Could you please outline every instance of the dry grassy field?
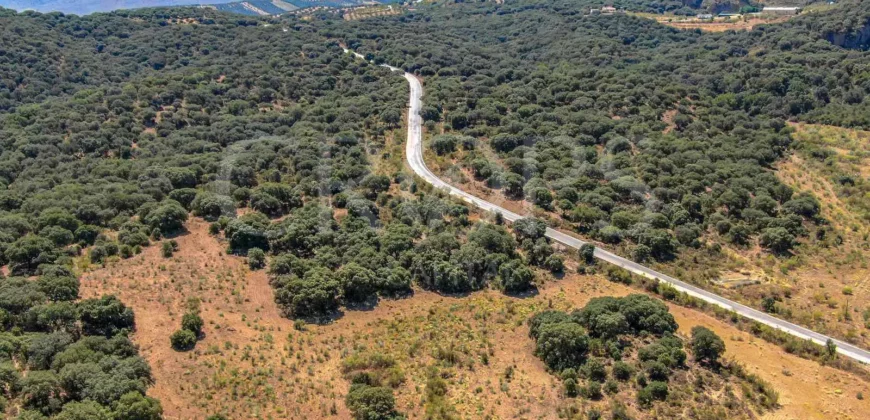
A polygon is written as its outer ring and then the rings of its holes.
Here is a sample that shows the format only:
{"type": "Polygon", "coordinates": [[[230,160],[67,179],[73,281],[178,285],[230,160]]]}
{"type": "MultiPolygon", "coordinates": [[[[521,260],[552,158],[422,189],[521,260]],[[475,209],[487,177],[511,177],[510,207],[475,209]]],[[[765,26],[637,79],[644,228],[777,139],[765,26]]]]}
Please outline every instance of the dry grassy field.
{"type": "Polygon", "coordinates": [[[686,16],[664,15],[645,13],[632,13],[635,15],[646,18],[655,20],[664,25],[680,29],[699,29],[705,32],[721,32],[731,30],[737,31],[742,30],[750,30],[757,25],[778,23],[786,21],[795,16],[777,16],[773,17],[763,16],[750,16],[718,17],[711,19],[699,19],[693,16],[686,16]]]}
{"type": "MultiPolygon", "coordinates": [[[[89,269],[82,277],[83,298],[113,292],[136,310],[137,330],[133,337],[152,366],[156,382],[149,394],[161,399],[168,419],[200,419],[215,413],[224,413],[230,418],[350,418],[343,399],[348,388],[342,369],[346,359],[378,351],[395,360],[395,375],[403,379],[397,390],[397,408],[412,418],[426,418],[425,382],[434,360],[447,349],[458,355],[447,377],[448,401],[460,418],[557,418],[557,410],[571,404],[588,404],[561,397],[561,385],[532,353],[534,345],[524,322],[530,314],[547,308],[568,309],[581,307],[593,296],[629,294],[632,290],[599,277],[570,274],[560,280],[549,278],[533,296],[517,299],[491,290],[454,298],[418,290],[413,297],[397,300],[381,300],[374,309],[363,311],[346,310],[331,323],[295,329],[293,321],[282,317],[273,301],[272,292],[264,271],[251,272],[242,258],[225,255],[224,246],[207,233],[207,223],[195,219],[188,223],[188,233],[177,238],[180,250],[169,260],[160,256],[158,247],[149,247],[140,256],[89,269]],[[205,325],[205,336],[190,353],[171,350],[168,335],[177,328],[190,298],[199,299],[205,325]]],[[[855,376],[784,353],[779,347],[759,340],[715,319],[681,307],[671,306],[683,336],[695,325],[704,325],[716,331],[727,343],[726,356],[746,365],[747,370],[770,382],[780,394],[781,408],[762,417],[779,419],[840,418],[859,419],[870,410],[870,401],[856,399],[858,391],[870,396],[870,386],[855,376]]],[[[639,417],[655,416],[654,412],[637,413],[628,400],[629,409],[639,417]]]]}

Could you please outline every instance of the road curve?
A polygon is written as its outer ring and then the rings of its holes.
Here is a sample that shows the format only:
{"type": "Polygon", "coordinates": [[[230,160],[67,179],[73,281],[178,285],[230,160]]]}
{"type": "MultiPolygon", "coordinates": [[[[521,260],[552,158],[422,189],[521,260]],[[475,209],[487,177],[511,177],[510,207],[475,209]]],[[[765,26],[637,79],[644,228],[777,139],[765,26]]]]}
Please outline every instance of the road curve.
{"type": "MultiPolygon", "coordinates": [[[[677,290],[689,295],[802,339],[808,339],[824,346],[829,339],[836,343],[838,353],[863,363],[870,364],[870,352],[853,345],[772,316],[768,314],[722,297],[649,268],[600,248],[596,247],[594,255],[598,259],[623,268],[635,274],[669,284],[677,290]]],[[[435,187],[444,191],[488,212],[501,213],[506,220],[513,222],[524,217],[497,205],[472,195],[447,183],[434,174],[426,165],[423,158],[422,119],[420,113],[422,106],[423,88],[419,79],[411,73],[404,72],[404,77],[409,82],[410,92],[408,119],[408,133],[406,145],[406,159],[412,170],[421,178],[435,187]]],[[[570,248],[579,249],[585,242],[551,228],[547,228],[546,236],[570,248]]],[[[403,71],[398,68],[386,65],[381,65],[393,71],[403,71]]],[[[360,53],[352,52],[358,58],[364,58],[360,53]]]]}

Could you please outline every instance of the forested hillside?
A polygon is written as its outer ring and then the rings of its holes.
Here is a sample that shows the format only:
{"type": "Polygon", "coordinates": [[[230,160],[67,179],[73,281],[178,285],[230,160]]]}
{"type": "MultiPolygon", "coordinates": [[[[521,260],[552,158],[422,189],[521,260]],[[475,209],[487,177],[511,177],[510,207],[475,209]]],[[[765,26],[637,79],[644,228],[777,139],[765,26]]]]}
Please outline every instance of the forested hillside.
{"type": "MultiPolygon", "coordinates": [[[[775,168],[794,147],[788,121],[798,120],[860,128],[865,124],[866,64],[861,38],[866,22],[866,5],[851,3],[825,14],[814,14],[749,32],[710,35],[672,30],[629,16],[582,16],[582,8],[522,4],[523,11],[480,9],[471,12],[444,6],[415,21],[411,15],[399,18],[428,36],[391,36],[390,28],[372,22],[345,37],[362,50],[373,48],[372,56],[422,74],[428,88],[426,115],[431,131],[448,130],[448,135],[432,138],[433,161],[451,179],[495,199],[533,203],[538,211],[637,260],[649,262],[697,284],[715,288],[722,277],[776,280],[740,290],[717,289],[765,310],[859,342],[866,340],[867,300],[862,292],[853,297],[851,290],[862,287],[860,253],[867,249],[866,233],[856,224],[831,223],[821,211],[829,206],[816,189],[784,184],[775,168]],[[474,151],[462,148],[468,137],[482,140],[474,151]],[[822,316],[817,306],[821,302],[837,311],[822,316]],[[820,289],[826,286],[845,291],[840,298],[820,289]]],[[[860,201],[866,181],[850,174],[832,180],[841,200],[860,201]]],[[[868,220],[858,205],[856,217],[868,220]]]]}
{"type": "MultiPolygon", "coordinates": [[[[223,258],[245,257],[251,271],[266,269],[278,305],[290,328],[305,332],[305,322],[328,324],[342,315],[426,291],[454,297],[493,288],[500,297],[527,298],[577,265],[544,237],[545,219],[649,264],[702,265],[733,250],[761,249],[765,256],[784,259],[812,246],[835,249],[842,244],[820,197],[785,184],[775,170],[795,149],[792,122],[822,123],[850,128],[870,127],[867,31],[870,6],[858,2],[747,32],[710,34],[678,30],[630,15],[587,16],[601,2],[524,0],[502,3],[426,3],[401,15],[346,22],[329,13],[301,17],[253,18],[200,9],[155,9],[84,17],[0,11],[0,260],[6,276],[0,284],[6,379],[7,414],[24,418],[157,418],[159,403],[143,396],[154,378],[127,337],[136,327],[131,310],[115,298],[79,300],[77,273],[95,271],[159,245],[163,258],[172,258],[191,217],[209,221],[209,238],[221,242],[223,258]],[[419,75],[426,85],[424,117],[429,138],[427,158],[456,182],[478,186],[509,201],[534,205],[536,216],[505,227],[500,217],[487,218],[427,187],[408,173],[402,163],[407,85],[398,74],[343,53],[344,46],[419,75]]],[[[621,337],[604,335],[595,320],[561,313],[555,339],[572,344],[589,341],[594,367],[584,357],[564,363],[547,356],[546,342],[535,337],[543,363],[567,386],[561,397],[613,402],[612,412],[645,413],[658,405],[667,413],[710,412],[727,397],[729,414],[750,416],[777,407],[776,396],[765,383],[729,364],[726,374],[697,350],[695,363],[686,364],[676,325],[661,305],[646,298],[639,305],[666,325],[633,325],[632,304],[598,300],[588,311],[603,311],[601,322],[614,322],[621,337]],[[603,396],[600,385],[635,345],[639,350],[628,372],[638,371],[637,386],[609,381],[603,396]],[[744,386],[743,397],[703,388],[706,379],[717,389],[744,386]],[[679,402],[695,395],[697,403],[684,408],[679,402]],[[693,389],[688,377],[706,377],[693,389]],[[583,393],[569,385],[587,381],[583,393]],[[670,369],[679,370],[670,389],[670,369]]],[[[410,348],[399,362],[358,348],[340,353],[349,387],[346,404],[357,418],[394,418],[400,415],[393,396],[404,386],[427,386],[426,410],[450,419],[456,414],[445,394],[450,373],[489,363],[486,350],[440,347],[412,362],[417,344],[402,343],[410,348]],[[398,364],[414,365],[418,375],[407,382],[398,364]]],[[[191,315],[164,345],[180,351],[219,353],[219,348],[195,348],[209,324],[191,315]]],[[[622,5],[637,10],[704,6],[695,3],[627,1],[622,5]]],[[[776,311],[784,293],[748,298],[776,311]]],[[[846,192],[862,191],[865,180],[857,177],[846,192]]],[[[589,276],[602,267],[579,265],[589,276]]]]}
{"type": "MultiPolygon", "coordinates": [[[[166,25],[166,15],[136,16],[109,15],[96,18],[92,25],[135,25],[130,31],[149,42],[127,44],[129,37],[105,37],[105,54],[130,69],[128,77],[113,84],[115,65],[67,87],[75,93],[35,105],[21,106],[3,117],[3,168],[6,253],[12,273],[32,273],[40,262],[68,259],[55,250],[73,243],[92,245],[103,228],[132,232],[118,237],[124,246],[146,245],[148,240],[134,233],[158,230],[167,235],[180,227],[170,218],[186,219],[183,207],[216,205],[218,210],[197,208],[198,213],[219,213],[234,206],[229,194],[237,187],[256,187],[258,173],[273,172],[265,180],[280,181],[279,167],[269,168],[282,153],[298,155],[299,169],[308,168],[296,180],[316,195],[331,178],[326,138],[341,137],[351,147],[367,125],[376,130],[380,114],[393,114],[392,125],[397,122],[401,106],[400,83],[391,83],[387,73],[342,56],[340,49],[296,26],[292,37],[279,28],[248,28],[245,20],[207,21],[198,25],[166,25]],[[280,135],[283,140],[274,146],[250,145],[224,150],[227,145],[268,135],[280,135]],[[38,262],[12,251],[26,244],[42,255],[38,262]],[[315,185],[309,185],[303,178],[317,167],[327,168],[325,180],[309,174],[315,185]],[[214,203],[202,195],[214,190],[225,194],[214,203]],[[128,54],[122,52],[131,44],[148,51],[128,54]],[[129,220],[138,213],[138,222],[129,220]],[[181,216],[172,208],[182,208],[181,216]]],[[[363,178],[369,170],[351,158],[331,189],[341,191],[346,181],[363,178]]],[[[87,39],[66,47],[74,54],[91,54],[89,64],[101,63],[100,52],[80,50],[87,44],[99,42],[87,39]]],[[[16,25],[42,27],[51,15],[14,18],[16,25]]],[[[38,101],[44,95],[58,93],[46,87],[22,98],[20,102],[38,101]]],[[[69,82],[70,74],[60,74],[44,83],[55,86],[69,82]]],[[[73,27],[83,26],[78,18],[53,16],[73,27]]],[[[51,57],[39,55],[40,63],[50,67],[51,57]]],[[[334,159],[343,159],[339,149],[334,159]]]]}
{"type": "MultiPolygon", "coordinates": [[[[263,250],[274,255],[269,264],[278,303],[289,317],[317,320],[332,316],[341,304],[355,307],[376,304],[378,296],[407,296],[413,284],[447,293],[464,293],[488,287],[490,283],[510,294],[534,288],[535,276],[528,263],[561,272],[563,263],[543,237],[540,223],[524,237],[538,256],[527,261],[516,251],[517,243],[506,229],[469,221],[469,209],[425,194],[390,166],[375,171],[368,156],[384,147],[385,133],[398,128],[406,98],[404,80],[386,70],[352,58],[304,21],[263,23],[223,14],[184,10],[151,10],[90,17],[5,13],[10,50],[5,114],[2,118],[3,238],[3,261],[13,275],[42,274],[54,263],[84,271],[136,255],[145,247],[183,232],[188,213],[214,222],[213,233],[224,237],[229,252],[249,256],[252,269],[262,265],[263,250]],[[50,54],[38,54],[31,32],[46,40],[61,39],[50,54]],[[236,207],[253,211],[236,219],[236,207]]],[[[182,351],[194,346],[174,336],[171,344],[182,351]]],[[[61,410],[64,398],[42,411],[49,416],[61,410]]],[[[163,241],[166,256],[173,254],[172,241],[163,241]]]]}
{"type": "Polygon", "coordinates": [[[64,418],[157,418],[161,409],[141,397],[151,382],[150,371],[124,336],[133,330],[133,313],[113,298],[72,303],[78,296],[78,282],[71,273],[132,256],[164,236],[181,233],[189,212],[208,218],[235,214],[236,199],[275,218],[312,197],[334,194],[355,186],[370,173],[360,142],[367,138],[375,142],[385,127],[397,124],[405,101],[404,82],[381,69],[346,57],[338,46],[313,33],[304,23],[271,27],[223,14],[204,15],[192,10],[167,10],[88,17],[3,13],[3,113],[0,134],[2,153],[2,262],[14,276],[40,275],[35,279],[12,277],[2,280],[4,339],[3,395],[17,402],[8,404],[12,416],[57,415],[64,418]],[[241,143],[272,135],[273,141],[241,143]],[[16,371],[27,371],[23,380],[16,371]]]}

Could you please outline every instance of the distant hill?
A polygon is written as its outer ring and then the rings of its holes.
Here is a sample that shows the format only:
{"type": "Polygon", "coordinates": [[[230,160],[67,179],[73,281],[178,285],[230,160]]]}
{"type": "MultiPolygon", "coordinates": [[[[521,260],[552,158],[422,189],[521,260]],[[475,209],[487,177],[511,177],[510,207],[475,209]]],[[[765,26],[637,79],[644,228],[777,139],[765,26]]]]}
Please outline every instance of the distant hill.
{"type": "Polygon", "coordinates": [[[320,6],[340,8],[380,3],[393,3],[397,1],[345,0],[254,0],[241,2],[230,0],[206,0],[202,1],[194,0],[0,0],[0,6],[20,11],[31,10],[42,12],[50,12],[57,11],[69,14],[84,15],[99,12],[107,12],[120,9],[130,9],[152,7],[194,5],[214,5],[221,10],[251,15],[280,14],[293,10],[320,6]]]}
{"type": "Polygon", "coordinates": [[[203,4],[226,3],[231,0],[208,0],[204,2],[195,0],[0,0],[0,6],[20,11],[31,10],[42,12],[50,12],[57,11],[70,14],[84,15],[99,12],[107,12],[120,9],[129,9],[149,7],[174,6],[203,4]]]}
{"type": "Polygon", "coordinates": [[[285,13],[300,9],[305,9],[317,7],[338,8],[356,7],[360,6],[378,4],[400,3],[403,0],[381,0],[377,1],[367,0],[246,0],[244,1],[236,1],[229,3],[216,4],[215,7],[219,10],[248,15],[276,15],[285,13]]]}

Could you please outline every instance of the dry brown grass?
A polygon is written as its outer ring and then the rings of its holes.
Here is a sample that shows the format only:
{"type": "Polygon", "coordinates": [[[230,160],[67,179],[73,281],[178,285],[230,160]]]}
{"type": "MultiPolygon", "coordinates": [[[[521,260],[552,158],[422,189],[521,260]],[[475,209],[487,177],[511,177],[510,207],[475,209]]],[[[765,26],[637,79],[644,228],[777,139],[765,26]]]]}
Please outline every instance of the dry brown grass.
{"type": "Polygon", "coordinates": [[[722,32],[730,30],[738,31],[743,30],[750,30],[757,25],[784,22],[787,18],[773,20],[756,18],[746,19],[747,20],[719,21],[708,22],[696,21],[687,21],[689,22],[658,20],[664,25],[680,29],[699,29],[705,32],[722,32]]]}
{"type": "MultiPolygon", "coordinates": [[[[404,300],[383,300],[372,311],[347,311],[332,324],[308,326],[305,332],[294,330],[292,321],[282,317],[273,300],[272,290],[263,271],[249,272],[242,258],[223,254],[223,245],[207,234],[207,223],[195,219],[188,224],[189,233],[178,238],[180,249],[172,259],[163,259],[154,245],[138,256],[87,272],[82,277],[82,296],[87,297],[114,292],[136,310],[137,332],[133,337],[152,366],[156,383],[149,393],[162,400],[168,419],[199,419],[216,412],[227,412],[231,418],[350,418],[343,401],[348,386],[341,373],[341,360],[356,351],[379,350],[395,356],[406,380],[397,390],[398,408],[413,418],[423,418],[422,398],[426,371],[437,347],[459,350],[464,368],[454,370],[449,382],[448,399],[462,418],[513,418],[556,418],[556,408],[565,404],[559,392],[560,385],[532,353],[533,345],[523,321],[532,313],[548,307],[567,309],[583,306],[592,296],[623,295],[634,291],[596,276],[567,275],[563,280],[546,282],[535,296],[522,299],[487,290],[464,297],[449,297],[421,291],[404,300]],[[171,351],[167,336],[178,327],[186,300],[200,297],[206,337],[190,353],[171,351]],[[480,351],[489,353],[487,366],[479,360],[480,351]],[[508,366],[515,372],[508,384],[504,379],[508,366]]],[[[671,306],[684,334],[695,325],[704,325],[718,332],[728,344],[727,356],[746,364],[749,371],[772,383],[780,393],[783,408],[767,416],[771,418],[859,418],[870,410],[869,402],[855,399],[856,391],[870,396],[868,385],[852,375],[783,353],[779,347],[759,340],[720,321],[687,309],[671,306]]]]}
{"type": "Polygon", "coordinates": [[[655,20],[664,25],[685,30],[699,29],[705,32],[721,32],[731,30],[737,31],[744,30],[750,30],[757,25],[766,24],[772,24],[784,22],[795,16],[757,17],[752,16],[738,17],[716,17],[712,20],[707,19],[703,20],[692,17],[669,15],[661,15],[645,13],[635,13],[639,16],[655,20]]]}

